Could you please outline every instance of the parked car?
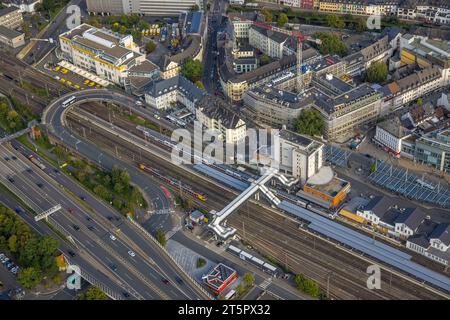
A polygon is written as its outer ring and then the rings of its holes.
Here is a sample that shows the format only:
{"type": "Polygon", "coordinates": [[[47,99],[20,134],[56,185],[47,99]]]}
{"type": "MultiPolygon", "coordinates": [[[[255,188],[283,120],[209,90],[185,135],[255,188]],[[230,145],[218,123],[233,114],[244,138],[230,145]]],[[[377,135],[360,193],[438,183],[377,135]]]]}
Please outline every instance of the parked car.
{"type": "Polygon", "coordinates": [[[81,228],[77,225],[73,225],[73,229],[77,231],[81,230],[79,229],[81,228]]]}
{"type": "Polygon", "coordinates": [[[75,257],[76,255],[72,250],[68,250],[68,254],[72,257],[75,257]]]}
{"type": "Polygon", "coordinates": [[[111,234],[110,237],[111,240],[115,241],[116,239],[116,237],[115,236],[111,234]]]}
{"type": "Polygon", "coordinates": [[[128,253],[131,257],[135,257],[135,253],[131,250],[129,250],[128,253]]]}

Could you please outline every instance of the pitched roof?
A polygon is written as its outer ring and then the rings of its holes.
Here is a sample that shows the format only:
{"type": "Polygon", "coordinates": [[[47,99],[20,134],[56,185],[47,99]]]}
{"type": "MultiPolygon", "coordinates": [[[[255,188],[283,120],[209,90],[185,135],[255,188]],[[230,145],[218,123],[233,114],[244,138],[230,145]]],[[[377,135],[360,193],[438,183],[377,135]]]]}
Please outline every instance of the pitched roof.
{"type": "Polygon", "coordinates": [[[447,246],[450,245],[450,224],[448,223],[441,223],[434,229],[430,236],[430,239],[438,239],[447,246]]]}
{"type": "Polygon", "coordinates": [[[399,215],[395,221],[396,225],[398,223],[402,223],[404,224],[412,230],[415,231],[419,226],[425,218],[425,215],[420,208],[407,208],[404,212],[399,215]]]}
{"type": "Polygon", "coordinates": [[[387,210],[388,210],[391,205],[391,203],[385,197],[381,196],[376,196],[372,199],[371,199],[369,203],[363,207],[363,210],[371,211],[376,215],[381,218],[387,210]]]}

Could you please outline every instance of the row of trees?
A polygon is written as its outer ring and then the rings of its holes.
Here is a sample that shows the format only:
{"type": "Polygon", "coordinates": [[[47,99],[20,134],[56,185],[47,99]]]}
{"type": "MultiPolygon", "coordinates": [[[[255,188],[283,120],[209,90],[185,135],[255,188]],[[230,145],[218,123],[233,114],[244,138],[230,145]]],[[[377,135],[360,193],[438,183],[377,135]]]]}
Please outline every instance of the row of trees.
{"type": "Polygon", "coordinates": [[[0,251],[6,251],[11,253],[21,268],[18,275],[18,281],[24,288],[32,288],[41,282],[44,276],[51,277],[57,274],[58,270],[55,257],[57,256],[59,244],[57,240],[50,237],[37,235],[20,217],[11,210],[1,205],[0,206],[0,251]]]}

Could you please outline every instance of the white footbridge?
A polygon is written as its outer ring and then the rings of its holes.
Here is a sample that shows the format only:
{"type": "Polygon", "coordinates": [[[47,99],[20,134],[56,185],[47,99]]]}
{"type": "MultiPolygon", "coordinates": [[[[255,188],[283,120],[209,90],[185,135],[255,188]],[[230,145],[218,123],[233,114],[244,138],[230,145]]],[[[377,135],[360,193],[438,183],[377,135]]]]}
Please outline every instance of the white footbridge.
{"type": "Polygon", "coordinates": [[[235,199],[219,212],[215,213],[214,220],[208,225],[217,235],[223,239],[226,239],[235,234],[236,229],[226,226],[226,218],[236,210],[240,206],[251,197],[260,191],[268,198],[271,203],[278,207],[281,202],[277,197],[265,184],[273,178],[277,178],[282,183],[287,186],[291,186],[299,181],[296,179],[288,179],[284,176],[278,173],[277,169],[271,167],[263,169],[266,170],[259,179],[255,181],[235,199]]]}

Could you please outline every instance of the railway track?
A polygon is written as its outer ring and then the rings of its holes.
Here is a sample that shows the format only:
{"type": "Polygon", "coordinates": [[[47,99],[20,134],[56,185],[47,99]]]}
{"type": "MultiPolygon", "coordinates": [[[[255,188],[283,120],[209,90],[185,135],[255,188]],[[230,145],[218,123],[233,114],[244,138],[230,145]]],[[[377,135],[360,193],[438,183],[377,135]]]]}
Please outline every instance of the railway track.
{"type": "MultiPolygon", "coordinates": [[[[369,263],[354,257],[319,239],[314,240],[312,236],[303,230],[299,230],[295,224],[286,228],[280,228],[280,218],[284,219],[281,214],[275,214],[250,203],[248,211],[253,213],[245,218],[246,210],[240,209],[229,218],[229,222],[238,229],[239,234],[246,240],[250,242],[264,254],[272,256],[281,263],[287,258],[288,267],[295,272],[302,273],[318,281],[322,288],[326,288],[327,277],[332,272],[330,279],[330,295],[337,299],[353,299],[357,298],[372,299],[436,299],[441,297],[397,276],[388,274],[382,277],[383,284],[380,291],[369,291],[366,287],[366,269],[369,263]],[[242,221],[246,222],[245,227],[242,226],[242,221]]],[[[210,201],[206,203],[193,199],[195,203],[207,209],[217,210],[223,208],[236,193],[225,190],[218,190],[216,186],[204,182],[200,185],[194,185],[199,178],[182,170],[169,163],[143,152],[132,146],[121,141],[117,141],[108,134],[85,123],[77,122],[77,116],[71,112],[67,115],[67,120],[73,130],[78,134],[93,142],[101,148],[115,152],[136,163],[137,160],[155,164],[163,172],[168,172],[172,175],[176,174],[181,180],[186,181],[208,195],[210,201]]],[[[133,128],[129,125],[130,133],[133,128]]]]}

